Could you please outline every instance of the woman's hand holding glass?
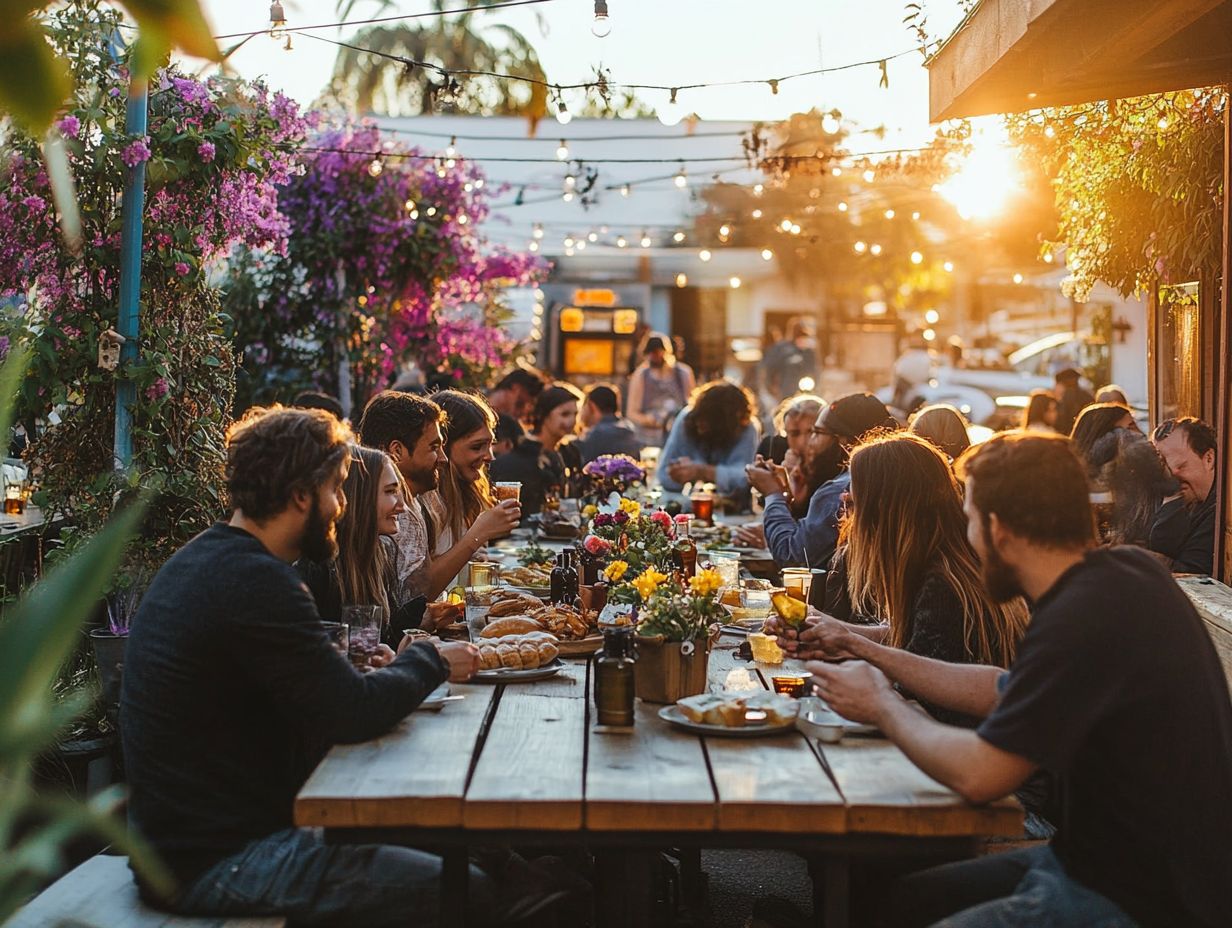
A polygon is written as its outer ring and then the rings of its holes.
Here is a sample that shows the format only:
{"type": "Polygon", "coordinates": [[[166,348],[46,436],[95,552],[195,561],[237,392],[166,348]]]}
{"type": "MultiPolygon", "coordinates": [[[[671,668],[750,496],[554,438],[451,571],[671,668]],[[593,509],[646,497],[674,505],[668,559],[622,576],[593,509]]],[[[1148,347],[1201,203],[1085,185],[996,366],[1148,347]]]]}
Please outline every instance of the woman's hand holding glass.
{"type": "Polygon", "coordinates": [[[521,520],[521,508],[520,501],[516,499],[505,499],[492,508],[481,513],[476,519],[472,527],[472,531],[482,544],[486,544],[489,540],[507,535],[517,528],[521,520]]]}

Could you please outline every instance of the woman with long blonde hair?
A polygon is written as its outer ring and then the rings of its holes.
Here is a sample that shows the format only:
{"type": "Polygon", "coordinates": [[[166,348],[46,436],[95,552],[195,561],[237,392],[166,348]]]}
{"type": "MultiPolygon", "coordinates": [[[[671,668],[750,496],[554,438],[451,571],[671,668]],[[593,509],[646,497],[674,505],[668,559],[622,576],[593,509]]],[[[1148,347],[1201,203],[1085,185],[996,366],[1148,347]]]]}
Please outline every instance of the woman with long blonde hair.
{"type": "Polygon", "coordinates": [[[488,467],[494,459],[492,452],[497,422],[496,414],[481,396],[453,390],[434,393],[431,398],[445,411],[446,420],[443,431],[444,449],[449,462],[441,471],[440,482],[437,492],[425,502],[432,520],[435,557],[444,554],[457,542],[484,512],[493,508],[496,502],[491,493],[488,467]]]}
{"type": "MultiPolygon", "coordinates": [[[[894,433],[860,446],[851,455],[847,513],[841,526],[840,549],[844,551],[850,599],[856,614],[873,617],[881,624],[855,625],[826,616],[811,617],[797,642],[784,635],[786,648],[802,657],[862,656],[871,659],[876,648],[895,648],[952,663],[977,663],[1009,667],[1026,628],[1029,613],[1021,599],[998,605],[986,591],[979,559],[967,538],[967,520],[963,511],[960,487],[944,455],[929,442],[909,433],[894,433]]],[[[944,722],[970,725],[978,721],[926,706],[944,722]]]]}

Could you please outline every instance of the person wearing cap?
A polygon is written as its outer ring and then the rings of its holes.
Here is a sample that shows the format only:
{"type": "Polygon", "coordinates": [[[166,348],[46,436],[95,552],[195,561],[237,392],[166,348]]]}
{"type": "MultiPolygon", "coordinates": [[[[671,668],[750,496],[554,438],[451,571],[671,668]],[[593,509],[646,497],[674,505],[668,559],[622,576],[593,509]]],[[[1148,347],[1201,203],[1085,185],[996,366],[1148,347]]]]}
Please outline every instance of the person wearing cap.
{"type": "Polygon", "coordinates": [[[638,427],[640,441],[647,446],[660,446],[663,442],[666,425],[674,414],[685,407],[696,386],[695,376],[691,366],[675,359],[670,338],[654,332],[646,341],[642,351],[644,360],[634,371],[629,380],[626,410],[626,417],[638,427]]]}
{"type": "Polygon", "coordinates": [[[750,484],[765,496],[764,529],[766,544],[779,569],[791,566],[825,567],[833,555],[838,541],[838,523],[843,497],[851,483],[846,464],[850,451],[867,436],[881,430],[895,430],[897,426],[884,404],[870,393],[858,393],[841,397],[822,409],[812,429],[804,463],[812,484],[817,486],[802,520],[792,515],[784,470],[760,458],[745,470],[750,484]]]}
{"type": "Polygon", "coordinates": [[[1054,427],[1061,435],[1069,435],[1081,411],[1087,406],[1095,402],[1094,396],[1081,385],[1081,372],[1073,368],[1066,368],[1056,373],[1054,391],[1058,401],[1057,417],[1054,427]]]}

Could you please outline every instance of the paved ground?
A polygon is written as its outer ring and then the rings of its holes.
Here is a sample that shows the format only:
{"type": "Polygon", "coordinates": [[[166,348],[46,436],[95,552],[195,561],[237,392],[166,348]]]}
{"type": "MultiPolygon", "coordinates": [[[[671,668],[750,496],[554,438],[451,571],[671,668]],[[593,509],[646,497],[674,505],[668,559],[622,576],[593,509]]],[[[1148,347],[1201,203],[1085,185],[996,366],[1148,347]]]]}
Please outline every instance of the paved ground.
{"type": "Polygon", "coordinates": [[[706,928],[745,928],[749,923],[754,903],[757,899],[772,895],[788,900],[796,905],[806,914],[811,912],[811,885],[803,858],[787,853],[760,851],[705,851],[703,855],[703,867],[709,875],[710,918],[706,928]]]}

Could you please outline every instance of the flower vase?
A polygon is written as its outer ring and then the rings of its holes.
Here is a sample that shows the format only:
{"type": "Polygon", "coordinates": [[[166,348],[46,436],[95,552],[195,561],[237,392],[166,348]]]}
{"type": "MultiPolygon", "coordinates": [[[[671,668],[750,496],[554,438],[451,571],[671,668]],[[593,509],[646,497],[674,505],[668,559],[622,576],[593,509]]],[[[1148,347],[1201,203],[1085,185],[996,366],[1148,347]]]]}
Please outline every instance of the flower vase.
{"type": "Polygon", "coordinates": [[[686,697],[706,692],[708,683],[708,664],[712,641],[710,637],[688,641],[669,641],[661,636],[639,636],[637,640],[638,659],[635,668],[635,691],[637,696],[647,702],[669,704],[686,697]]]}

